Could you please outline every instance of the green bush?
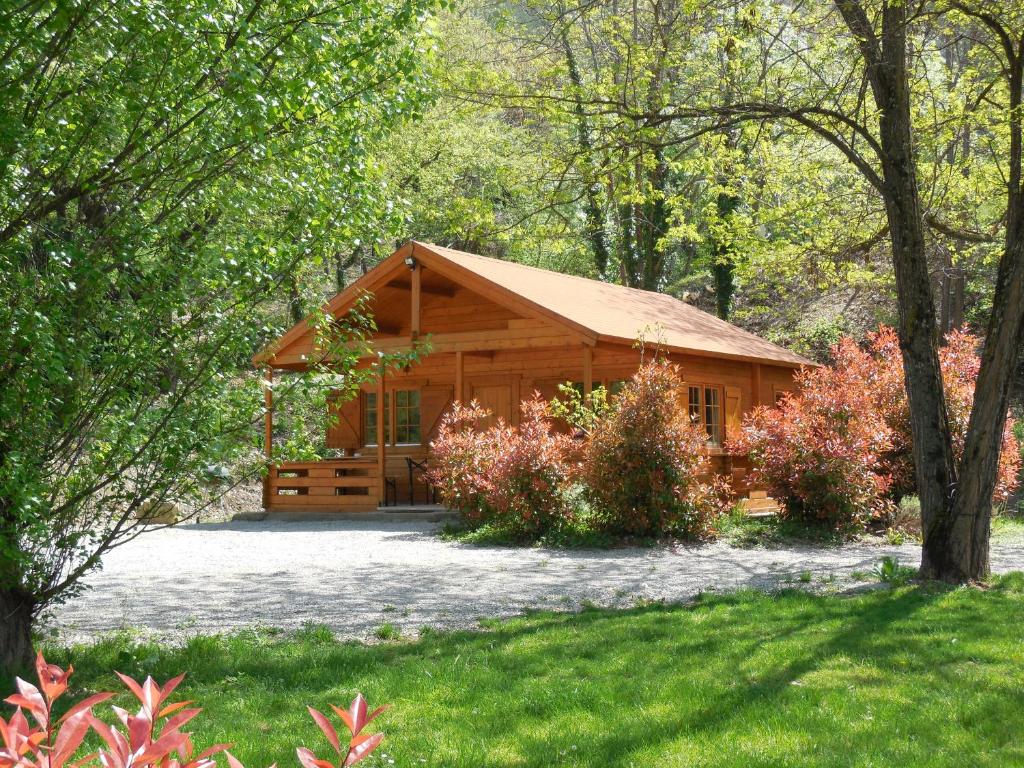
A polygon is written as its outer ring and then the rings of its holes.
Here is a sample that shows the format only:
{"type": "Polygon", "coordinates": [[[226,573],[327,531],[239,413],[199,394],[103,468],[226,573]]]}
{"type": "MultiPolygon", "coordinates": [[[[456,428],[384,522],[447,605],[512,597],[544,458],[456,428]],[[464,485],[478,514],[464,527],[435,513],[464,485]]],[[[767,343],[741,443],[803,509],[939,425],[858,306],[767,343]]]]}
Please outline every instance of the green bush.
{"type": "Polygon", "coordinates": [[[666,362],[658,361],[642,366],[611,404],[610,409],[596,420],[582,452],[580,474],[599,525],[608,532],[636,536],[681,535],[700,538],[711,533],[713,521],[724,512],[722,485],[702,479],[708,472],[708,434],[698,425],[691,423],[686,406],[686,391],[677,367],[666,362]]]}

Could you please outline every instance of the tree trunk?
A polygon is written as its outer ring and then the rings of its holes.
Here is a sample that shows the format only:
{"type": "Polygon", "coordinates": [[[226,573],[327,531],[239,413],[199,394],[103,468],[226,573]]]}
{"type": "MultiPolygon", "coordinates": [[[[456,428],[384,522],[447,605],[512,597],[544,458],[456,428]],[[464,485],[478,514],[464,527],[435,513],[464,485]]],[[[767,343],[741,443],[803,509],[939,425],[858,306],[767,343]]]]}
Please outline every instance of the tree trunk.
{"type": "Polygon", "coordinates": [[[7,690],[11,683],[13,674],[31,667],[33,655],[31,634],[33,617],[33,603],[31,597],[20,589],[0,589],[0,691],[7,690]]]}
{"type": "MultiPolygon", "coordinates": [[[[735,291],[734,274],[734,266],[735,262],[733,244],[716,237],[713,244],[714,260],[712,271],[714,279],[717,315],[724,320],[728,320],[731,312],[732,297],[735,291]]],[[[723,227],[728,222],[740,204],[739,195],[723,191],[718,193],[716,203],[718,216],[723,227]]]]}
{"type": "MultiPolygon", "coordinates": [[[[1006,48],[1009,101],[1009,136],[1006,232],[1005,250],[999,264],[978,379],[959,472],[959,482],[954,488],[947,516],[926,527],[921,569],[924,576],[954,582],[965,582],[984,578],[990,573],[989,548],[992,501],[1012,379],[1018,362],[1021,338],[1024,333],[1024,192],[1022,174],[1022,157],[1024,146],[1021,111],[1024,100],[1024,54],[1024,35],[1018,40],[1016,53],[1007,33],[1001,39],[1006,48]]],[[[986,25],[995,20],[985,17],[986,25]]]]}
{"type": "Polygon", "coordinates": [[[584,169],[583,182],[585,186],[586,200],[584,211],[586,218],[586,234],[591,246],[595,267],[601,279],[606,279],[610,258],[604,215],[600,200],[600,184],[591,176],[596,163],[589,125],[581,100],[583,81],[568,36],[568,27],[564,26],[561,33],[561,41],[566,61],[570,82],[574,89],[573,110],[576,122],[577,141],[584,169]]]}
{"type": "Polygon", "coordinates": [[[289,277],[289,310],[293,323],[300,323],[305,317],[305,312],[297,280],[297,275],[293,272],[289,277]]]}
{"type": "MultiPolygon", "coordinates": [[[[879,142],[882,150],[883,192],[890,232],[899,311],[899,333],[910,413],[916,478],[921,507],[923,535],[922,575],[959,582],[971,569],[971,563],[957,555],[965,550],[962,525],[953,525],[953,493],[956,481],[956,470],[936,337],[937,318],[924,237],[925,225],[920,200],[913,148],[910,89],[907,69],[906,4],[887,4],[883,10],[881,48],[868,76],[879,111],[879,142]]],[[[853,32],[863,19],[850,16],[853,32]]],[[[852,7],[841,3],[839,8],[846,16],[852,7]]]]}

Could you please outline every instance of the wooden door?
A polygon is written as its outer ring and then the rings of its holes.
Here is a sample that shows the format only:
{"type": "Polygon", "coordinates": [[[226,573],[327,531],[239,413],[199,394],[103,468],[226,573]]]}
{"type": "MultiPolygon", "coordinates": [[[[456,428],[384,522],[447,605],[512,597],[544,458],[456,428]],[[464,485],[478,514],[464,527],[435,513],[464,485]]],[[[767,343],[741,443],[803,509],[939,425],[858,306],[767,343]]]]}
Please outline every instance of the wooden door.
{"type": "Polygon", "coordinates": [[[472,399],[476,400],[482,407],[491,412],[491,417],[481,425],[487,427],[493,426],[500,417],[507,424],[512,424],[512,386],[508,384],[473,385],[472,399]]]}

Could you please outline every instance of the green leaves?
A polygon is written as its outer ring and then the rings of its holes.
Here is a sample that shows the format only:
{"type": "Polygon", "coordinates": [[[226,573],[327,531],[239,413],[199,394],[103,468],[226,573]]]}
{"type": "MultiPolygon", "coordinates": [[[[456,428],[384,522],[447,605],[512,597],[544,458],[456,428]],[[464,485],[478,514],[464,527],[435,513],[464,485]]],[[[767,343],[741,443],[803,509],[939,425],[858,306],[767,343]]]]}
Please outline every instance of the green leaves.
{"type": "Polygon", "coordinates": [[[112,5],[85,0],[76,4],[31,4],[0,12],[5,49],[0,70],[0,405],[0,587],[20,586],[44,602],[64,595],[107,547],[132,534],[135,511],[147,500],[174,499],[194,507],[209,499],[204,469],[211,464],[255,460],[251,439],[263,399],[248,386],[249,357],[285,323],[275,303],[282,280],[315,268],[347,245],[348,228],[375,219],[380,199],[366,192],[366,147],[421,107],[420,21],[430,2],[366,0],[327,6],[299,0],[167,1],[112,5]]]}

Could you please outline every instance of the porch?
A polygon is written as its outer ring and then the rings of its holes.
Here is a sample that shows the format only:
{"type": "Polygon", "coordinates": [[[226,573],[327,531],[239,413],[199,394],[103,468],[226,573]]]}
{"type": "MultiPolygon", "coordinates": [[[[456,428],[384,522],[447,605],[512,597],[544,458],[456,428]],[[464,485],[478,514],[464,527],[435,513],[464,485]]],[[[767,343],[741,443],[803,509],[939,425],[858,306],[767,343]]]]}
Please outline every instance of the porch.
{"type": "Polygon", "coordinates": [[[268,512],[307,513],[364,513],[379,510],[397,514],[445,511],[422,475],[422,462],[406,463],[406,477],[384,474],[382,479],[377,457],[352,456],[304,462],[280,462],[269,464],[264,484],[263,508],[268,512]]]}

